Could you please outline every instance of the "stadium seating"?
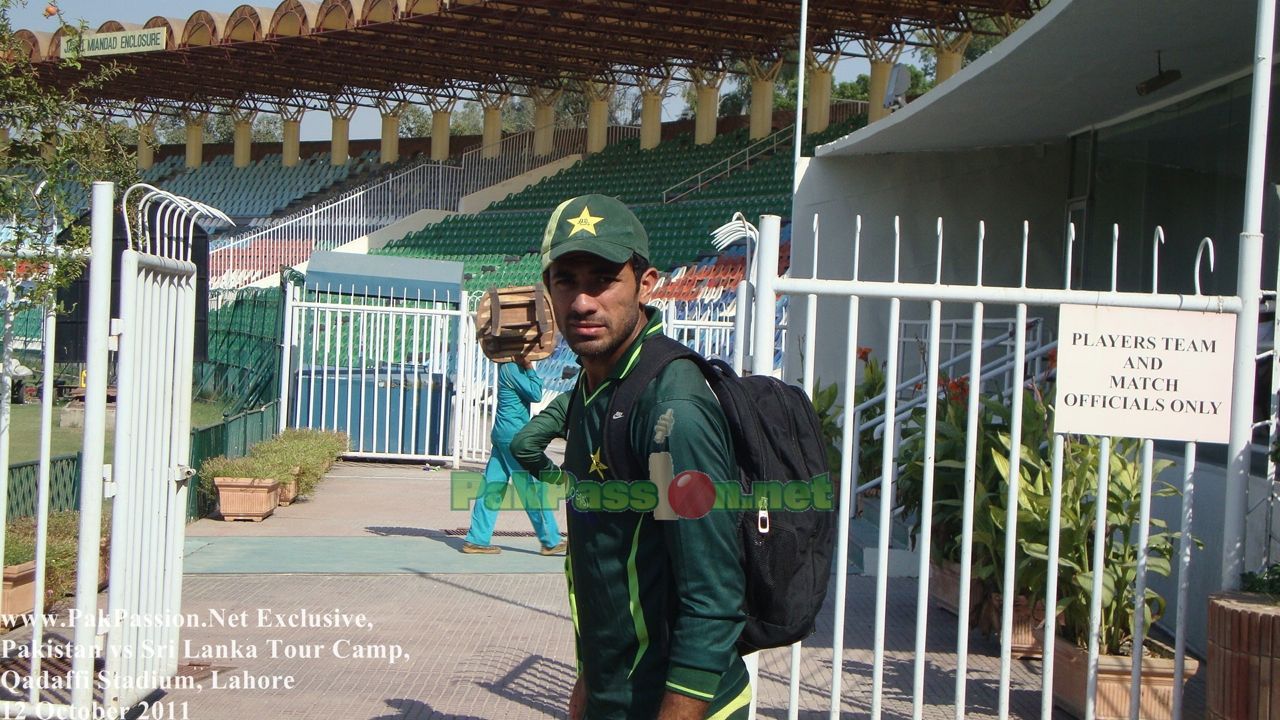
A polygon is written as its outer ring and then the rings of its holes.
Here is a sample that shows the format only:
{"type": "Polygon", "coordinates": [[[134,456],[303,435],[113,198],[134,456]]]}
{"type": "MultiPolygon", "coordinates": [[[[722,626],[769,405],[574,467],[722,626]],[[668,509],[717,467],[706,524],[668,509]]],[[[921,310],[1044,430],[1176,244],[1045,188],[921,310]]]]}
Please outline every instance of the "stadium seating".
{"type": "Polygon", "coordinates": [[[216,207],[236,220],[269,217],[308,195],[323,191],[375,168],[376,153],[369,152],[338,166],[331,165],[327,152],[301,159],[297,166],[289,168],[283,166],[281,156],[277,154],[269,155],[243,168],[234,168],[232,156],[221,155],[194,169],[180,171],[157,184],[163,189],[216,207]]]}

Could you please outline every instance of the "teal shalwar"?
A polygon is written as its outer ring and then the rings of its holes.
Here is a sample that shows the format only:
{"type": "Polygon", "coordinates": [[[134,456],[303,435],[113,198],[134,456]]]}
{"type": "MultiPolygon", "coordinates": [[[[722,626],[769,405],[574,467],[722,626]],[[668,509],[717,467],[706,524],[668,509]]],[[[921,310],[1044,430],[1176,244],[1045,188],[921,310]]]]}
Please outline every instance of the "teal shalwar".
{"type": "Polygon", "coordinates": [[[514,362],[500,364],[498,379],[497,412],[491,435],[492,449],[484,474],[484,485],[473,506],[470,525],[466,541],[476,545],[489,546],[498,511],[506,494],[508,482],[513,482],[535,532],[544,548],[552,548],[560,543],[560,534],[554,514],[546,501],[543,483],[530,478],[511,454],[510,445],[512,438],[530,420],[529,405],[542,397],[542,380],[533,369],[524,369],[514,362]]]}

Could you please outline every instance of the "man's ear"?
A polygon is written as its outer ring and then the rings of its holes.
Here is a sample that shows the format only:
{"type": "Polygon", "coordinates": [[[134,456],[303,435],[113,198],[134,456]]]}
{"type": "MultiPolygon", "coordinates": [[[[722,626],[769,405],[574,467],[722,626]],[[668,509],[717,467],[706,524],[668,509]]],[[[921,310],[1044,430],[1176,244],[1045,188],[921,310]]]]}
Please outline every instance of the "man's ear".
{"type": "Polygon", "coordinates": [[[639,299],[642,304],[648,304],[659,280],[659,273],[655,268],[651,267],[646,269],[639,279],[639,299]]]}

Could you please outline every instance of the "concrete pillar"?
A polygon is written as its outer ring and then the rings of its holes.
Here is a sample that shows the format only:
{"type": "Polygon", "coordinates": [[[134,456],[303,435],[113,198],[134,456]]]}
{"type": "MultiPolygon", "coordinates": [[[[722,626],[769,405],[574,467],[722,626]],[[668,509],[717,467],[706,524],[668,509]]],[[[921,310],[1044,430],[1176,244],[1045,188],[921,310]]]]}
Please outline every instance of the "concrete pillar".
{"type": "Polygon", "coordinates": [[[299,164],[300,160],[300,118],[296,119],[285,118],[282,123],[283,138],[282,149],[282,164],[286,167],[293,167],[299,164]]]}
{"type": "Polygon", "coordinates": [[[483,145],[482,158],[497,158],[501,153],[502,126],[501,107],[484,107],[483,112],[483,120],[482,141],[483,145]]]}
{"type": "Polygon", "coordinates": [[[869,87],[869,103],[868,122],[874,122],[887,116],[891,113],[884,105],[885,95],[893,68],[903,49],[902,43],[886,45],[873,40],[867,39],[861,41],[865,54],[870,61],[871,69],[869,87]]]}
{"type": "Polygon", "coordinates": [[[830,124],[830,108],[832,93],[832,81],[833,73],[829,70],[818,66],[809,71],[808,76],[809,87],[808,98],[806,105],[807,125],[806,129],[808,133],[816,133],[825,130],[830,124]]]}
{"type": "Polygon", "coordinates": [[[452,102],[448,107],[435,108],[432,112],[431,159],[440,162],[447,160],[450,154],[450,125],[452,102]]]}
{"type": "Polygon", "coordinates": [[[399,158],[398,154],[399,136],[400,113],[383,111],[381,115],[380,163],[387,164],[397,162],[399,158]]]}
{"type": "Polygon", "coordinates": [[[774,97],[774,84],[782,66],[782,59],[762,62],[753,58],[747,63],[748,75],[751,81],[749,113],[750,117],[749,136],[753,140],[763,138],[771,134],[774,97]]]}
{"type": "Polygon", "coordinates": [[[950,31],[937,28],[926,33],[934,48],[936,60],[935,71],[935,83],[941,83],[955,74],[962,67],[964,52],[972,38],[972,33],[968,31],[950,31]]]}
{"type": "Polygon", "coordinates": [[[136,153],[137,167],[140,171],[150,169],[154,164],[154,152],[156,144],[154,126],[154,120],[150,118],[138,120],[136,125],[137,131],[137,149],[136,153]]]}
{"type": "Polygon", "coordinates": [[[239,110],[233,112],[233,166],[237,168],[249,167],[251,161],[252,125],[256,112],[239,110]]]}
{"type": "Polygon", "coordinates": [[[641,100],[641,117],[640,146],[642,150],[654,149],[661,142],[662,122],[661,114],[664,92],[642,91],[641,100]]]}
{"type": "Polygon", "coordinates": [[[697,145],[712,143],[716,136],[718,113],[718,93],[725,74],[720,70],[707,70],[696,69],[689,71],[696,88],[695,126],[694,140],[697,145]]]}
{"type": "Polygon", "coordinates": [[[337,166],[346,164],[349,158],[349,134],[350,120],[356,108],[355,104],[341,104],[336,101],[330,101],[329,108],[332,120],[331,141],[331,164],[337,166]]]}
{"type": "Polygon", "coordinates": [[[673,68],[668,65],[648,69],[644,72],[636,74],[635,79],[641,94],[641,113],[640,146],[643,150],[651,149],[657,146],[661,141],[662,104],[673,73],[673,68]]]}
{"type": "Polygon", "coordinates": [[[940,83],[948,79],[961,69],[963,58],[963,52],[951,50],[938,50],[936,57],[935,82],[940,83]]]}
{"type": "Polygon", "coordinates": [[[293,167],[299,164],[300,158],[300,122],[305,110],[304,108],[278,104],[275,108],[282,120],[282,166],[287,167],[293,167]]]}
{"type": "Polygon", "coordinates": [[[606,82],[586,81],[583,85],[583,92],[588,101],[587,134],[587,143],[586,152],[590,154],[602,151],[607,146],[607,138],[609,115],[609,100],[613,92],[613,86],[606,82]]]}
{"type": "Polygon", "coordinates": [[[399,158],[399,120],[407,107],[403,100],[392,100],[385,98],[378,101],[378,109],[383,116],[383,141],[379,147],[378,162],[385,165],[396,162],[399,158]]]}
{"type": "Polygon", "coordinates": [[[206,113],[184,113],[185,129],[185,167],[194,169],[200,167],[202,163],[202,150],[206,113]]]}
{"type": "Polygon", "coordinates": [[[555,105],[562,91],[557,88],[547,88],[535,87],[530,89],[530,97],[534,103],[534,134],[533,143],[535,156],[549,155],[553,151],[554,141],[555,113],[555,105]]]}
{"type": "Polygon", "coordinates": [[[890,115],[890,110],[884,107],[884,100],[894,63],[890,62],[873,60],[870,64],[871,68],[869,87],[869,103],[868,122],[874,122],[890,115]]]}

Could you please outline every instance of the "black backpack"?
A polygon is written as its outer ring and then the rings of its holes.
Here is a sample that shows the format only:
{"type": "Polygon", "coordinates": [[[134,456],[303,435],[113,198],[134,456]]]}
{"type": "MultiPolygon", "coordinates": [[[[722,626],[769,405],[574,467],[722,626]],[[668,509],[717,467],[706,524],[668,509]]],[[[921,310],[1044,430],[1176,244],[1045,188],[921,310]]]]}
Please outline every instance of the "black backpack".
{"type": "MultiPolygon", "coordinates": [[[[758,481],[808,480],[828,474],[827,454],[823,446],[819,418],[804,390],[768,376],[737,377],[729,366],[720,360],[710,361],[670,337],[658,335],[644,341],[637,363],[613,394],[605,417],[632,417],[630,410],[641,394],[671,361],[685,357],[698,365],[720,403],[731,433],[744,493],[751,493],[758,481]]],[[[803,511],[743,511],[739,519],[746,583],[745,611],[748,619],[737,646],[741,653],[790,645],[811,635],[826,593],[835,547],[836,511],[811,509],[803,511]]],[[[620,478],[648,478],[648,462],[632,452],[627,422],[606,422],[603,450],[605,462],[620,478]]],[[[832,502],[838,509],[838,482],[831,480],[832,502]]]]}

